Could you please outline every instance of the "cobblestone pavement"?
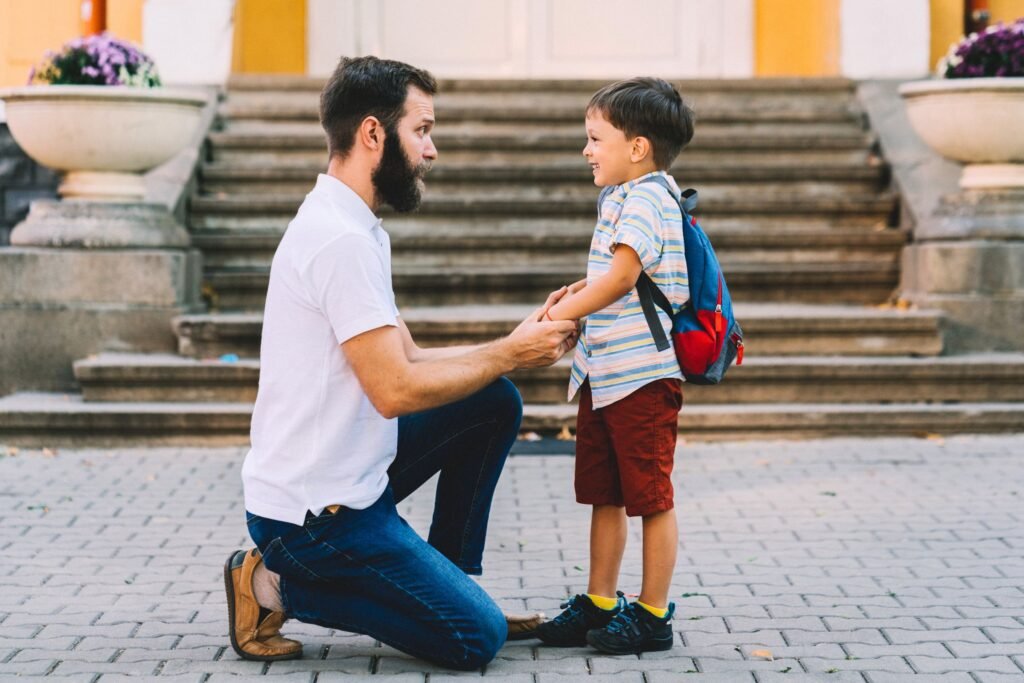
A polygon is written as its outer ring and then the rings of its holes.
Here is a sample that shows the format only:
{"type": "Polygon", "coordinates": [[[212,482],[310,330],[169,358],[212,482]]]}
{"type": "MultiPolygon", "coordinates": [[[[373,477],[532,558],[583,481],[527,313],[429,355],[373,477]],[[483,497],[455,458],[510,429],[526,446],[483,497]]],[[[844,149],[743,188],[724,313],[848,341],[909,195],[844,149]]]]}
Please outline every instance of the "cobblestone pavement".
{"type": "MultiPolygon", "coordinates": [[[[482,675],[508,681],[542,683],[580,679],[656,683],[691,680],[760,683],[807,681],[886,683],[903,680],[995,683],[1024,680],[1024,435],[1005,437],[808,441],[683,446],[676,478],[682,537],[680,561],[672,593],[677,605],[677,646],[656,656],[604,657],[586,649],[551,649],[529,642],[509,643],[482,675]]],[[[267,664],[240,661],[228,646],[221,565],[230,550],[247,545],[239,478],[241,450],[11,451],[0,446],[0,680],[42,675],[84,681],[142,677],[195,682],[262,675],[290,681],[358,680],[369,676],[434,683],[468,675],[443,671],[360,636],[289,622],[284,631],[305,641],[304,659],[267,664]]],[[[507,608],[557,611],[559,600],[585,588],[588,511],[572,500],[572,458],[518,456],[509,461],[494,508],[483,583],[507,608]]],[[[416,529],[425,530],[433,495],[427,487],[400,506],[416,529]]],[[[633,593],[639,589],[638,525],[632,525],[622,589],[633,593]]]]}

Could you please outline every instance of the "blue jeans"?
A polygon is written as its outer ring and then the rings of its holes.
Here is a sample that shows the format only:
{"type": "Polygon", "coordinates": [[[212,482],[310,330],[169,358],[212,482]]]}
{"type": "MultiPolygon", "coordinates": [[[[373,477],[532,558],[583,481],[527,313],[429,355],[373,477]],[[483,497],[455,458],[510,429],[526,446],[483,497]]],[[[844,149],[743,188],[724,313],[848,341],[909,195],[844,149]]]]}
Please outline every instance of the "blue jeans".
{"type": "Polygon", "coordinates": [[[363,510],[344,508],[315,516],[309,513],[301,526],[247,514],[248,529],[268,569],[279,574],[282,600],[287,617],[309,623],[369,635],[402,651],[446,667],[470,670],[490,662],[507,638],[507,626],[501,609],[467,574],[479,574],[492,497],[508,453],[518,433],[523,403],[514,385],[504,377],[470,397],[439,408],[400,418],[397,457],[389,469],[389,487],[375,503],[363,510]],[[440,471],[429,537],[425,542],[398,513],[395,505],[440,471]]]}

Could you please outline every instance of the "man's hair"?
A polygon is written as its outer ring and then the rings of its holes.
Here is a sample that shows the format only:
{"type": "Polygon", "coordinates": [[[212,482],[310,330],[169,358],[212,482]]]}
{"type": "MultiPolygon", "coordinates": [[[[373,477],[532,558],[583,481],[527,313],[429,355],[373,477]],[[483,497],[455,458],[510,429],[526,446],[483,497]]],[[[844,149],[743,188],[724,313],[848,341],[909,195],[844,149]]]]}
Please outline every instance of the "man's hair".
{"type": "Polygon", "coordinates": [[[622,131],[628,139],[644,137],[650,141],[656,168],[666,170],[694,135],[694,113],[682,100],[681,96],[671,84],[660,78],[639,77],[607,85],[594,94],[587,107],[587,113],[599,112],[617,129],[622,131]]]}
{"type": "Polygon", "coordinates": [[[327,135],[330,156],[339,155],[344,158],[352,149],[356,132],[365,118],[373,116],[379,119],[387,130],[393,130],[402,116],[409,86],[414,86],[431,96],[437,92],[437,82],[429,72],[398,61],[380,59],[372,56],[354,58],[343,58],[323,89],[320,98],[320,121],[327,135]]]}

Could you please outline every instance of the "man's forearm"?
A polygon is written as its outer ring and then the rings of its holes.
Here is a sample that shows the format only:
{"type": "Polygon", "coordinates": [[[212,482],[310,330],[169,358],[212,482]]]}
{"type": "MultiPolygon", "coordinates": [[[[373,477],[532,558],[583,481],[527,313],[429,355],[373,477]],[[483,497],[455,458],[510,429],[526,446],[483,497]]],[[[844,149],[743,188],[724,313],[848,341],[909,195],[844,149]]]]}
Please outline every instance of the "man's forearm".
{"type": "Polygon", "coordinates": [[[464,347],[470,351],[451,355],[447,353],[461,347],[450,347],[446,349],[426,349],[428,359],[410,363],[407,367],[407,375],[402,382],[403,390],[389,410],[396,416],[419,412],[460,400],[486,387],[498,378],[514,369],[511,361],[512,355],[504,346],[507,340],[499,340],[491,343],[474,347],[464,347]]]}
{"type": "Polygon", "coordinates": [[[457,345],[453,346],[425,348],[417,347],[417,349],[410,359],[413,362],[426,362],[458,357],[475,352],[483,348],[484,344],[477,344],[475,345],[457,345]]]}

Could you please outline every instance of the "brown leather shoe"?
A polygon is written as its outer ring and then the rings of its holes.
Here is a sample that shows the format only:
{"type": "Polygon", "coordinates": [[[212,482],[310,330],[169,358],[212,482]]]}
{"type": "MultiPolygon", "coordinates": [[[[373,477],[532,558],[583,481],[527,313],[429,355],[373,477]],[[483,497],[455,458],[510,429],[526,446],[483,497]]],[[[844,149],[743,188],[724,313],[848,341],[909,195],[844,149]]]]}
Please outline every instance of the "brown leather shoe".
{"type": "Polygon", "coordinates": [[[505,617],[508,629],[507,640],[520,640],[534,638],[536,637],[536,630],[539,625],[544,622],[545,616],[543,613],[520,614],[510,614],[506,613],[505,617]]]}
{"type": "Polygon", "coordinates": [[[262,561],[258,550],[254,547],[251,551],[235,550],[225,563],[224,574],[229,616],[229,633],[231,645],[237,654],[244,659],[258,661],[272,661],[298,658],[302,653],[302,646],[300,642],[282,637],[279,631],[285,620],[284,613],[261,609],[256,600],[252,587],[253,573],[262,561]]]}

